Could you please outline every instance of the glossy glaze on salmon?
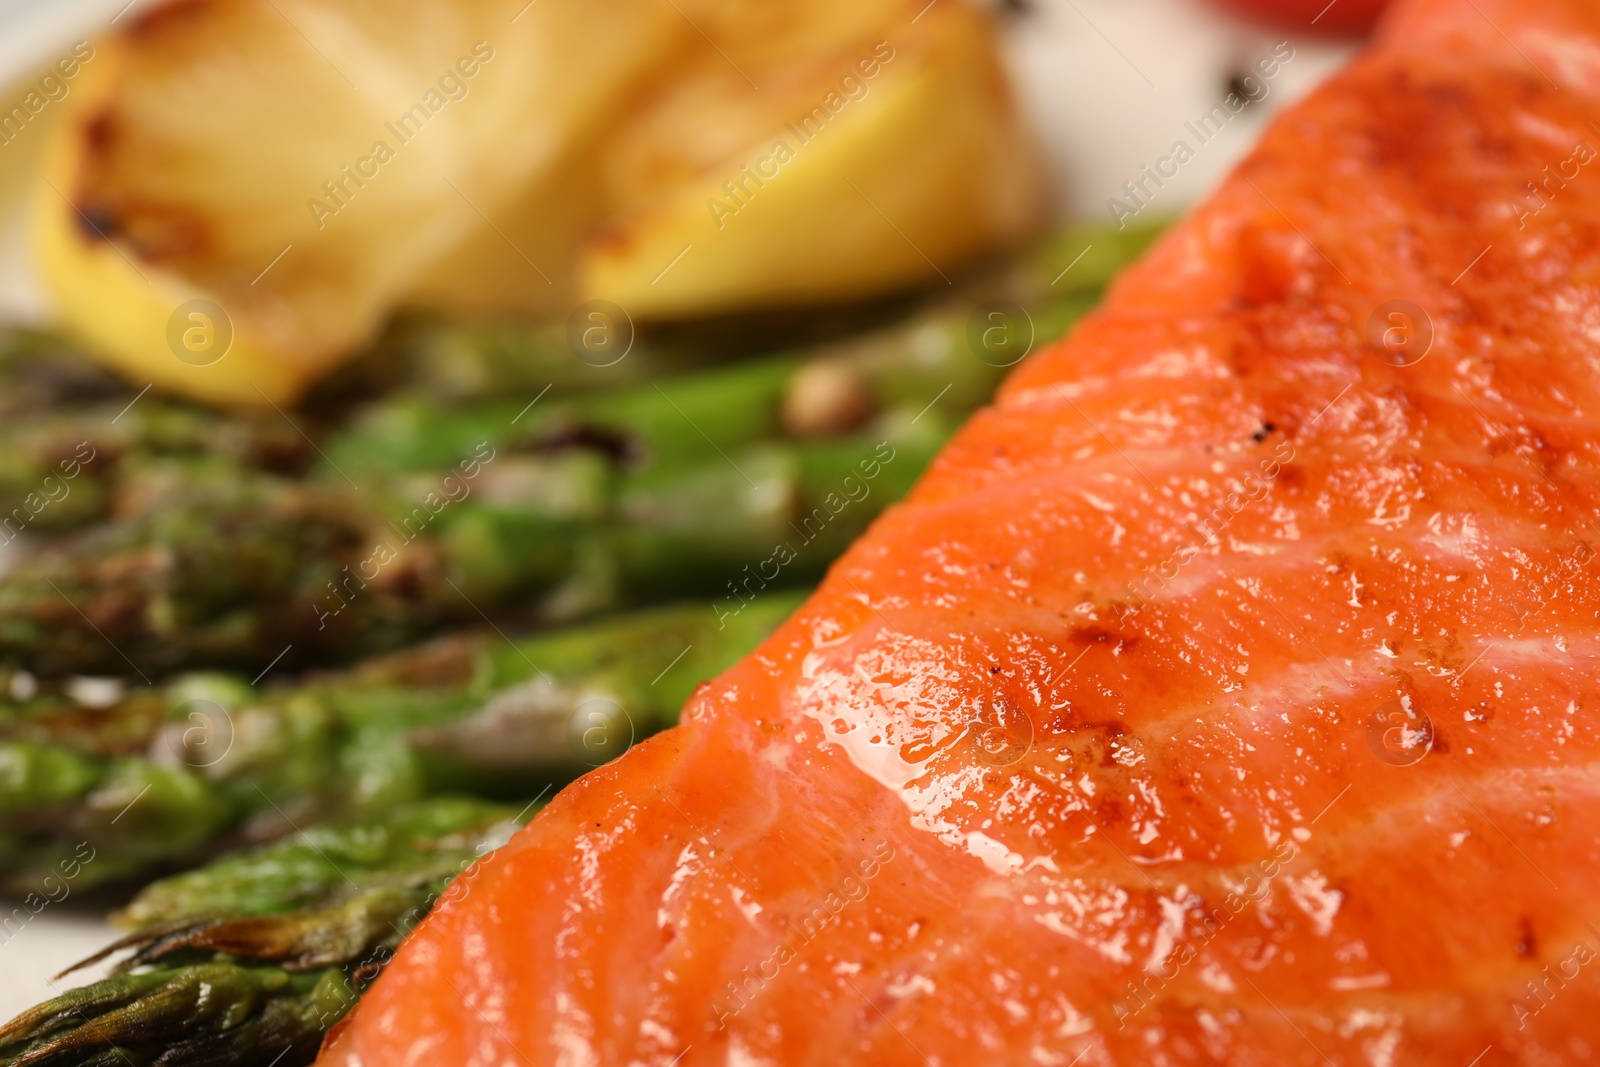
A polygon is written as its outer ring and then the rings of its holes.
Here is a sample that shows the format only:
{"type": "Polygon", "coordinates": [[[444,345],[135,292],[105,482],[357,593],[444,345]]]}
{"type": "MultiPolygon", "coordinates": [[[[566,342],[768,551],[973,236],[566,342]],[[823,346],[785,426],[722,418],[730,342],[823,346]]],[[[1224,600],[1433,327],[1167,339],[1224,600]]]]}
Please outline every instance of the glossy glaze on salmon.
{"type": "Polygon", "coordinates": [[[1416,0],[1400,3],[1363,57],[1279,122],[1226,186],[1121,281],[1103,310],[1064,343],[1033,355],[945,453],[907,503],[886,514],[782,632],[696,697],[683,724],[569,788],[412,937],[321,1058],[330,1067],[545,1065],[1363,1064],[1582,1064],[1600,1059],[1600,588],[1594,554],[1600,485],[1600,7],[1589,0],[1416,0]]]}

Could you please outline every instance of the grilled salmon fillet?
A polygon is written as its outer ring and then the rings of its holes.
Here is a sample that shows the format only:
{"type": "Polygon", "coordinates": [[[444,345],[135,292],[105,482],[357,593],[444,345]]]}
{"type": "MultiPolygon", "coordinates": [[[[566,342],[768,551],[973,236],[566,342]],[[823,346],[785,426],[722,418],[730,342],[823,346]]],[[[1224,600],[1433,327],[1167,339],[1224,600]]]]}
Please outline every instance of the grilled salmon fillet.
{"type": "Polygon", "coordinates": [[[558,1065],[1353,1064],[1580,1064],[1600,1058],[1600,589],[1593,560],[1600,489],[1600,6],[1589,0],[1411,0],[1396,7],[1368,52],[1277,124],[1223,188],[1117,284],[1105,307],[1067,340],[1026,360],[918,485],[848,553],[801,612],[747,660],[696,694],[682,724],[566,789],[524,832],[457,883],[323,1050],[327,1067],[558,1065]]]}

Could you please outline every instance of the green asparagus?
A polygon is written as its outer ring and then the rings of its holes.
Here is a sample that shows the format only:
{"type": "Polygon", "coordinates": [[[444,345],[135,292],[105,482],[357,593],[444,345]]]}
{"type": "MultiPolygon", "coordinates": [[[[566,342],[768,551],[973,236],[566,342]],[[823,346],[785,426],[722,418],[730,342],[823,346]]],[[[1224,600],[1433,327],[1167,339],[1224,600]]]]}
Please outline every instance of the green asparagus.
{"type": "MultiPolygon", "coordinates": [[[[407,644],[445,624],[464,622],[513,602],[536,605],[525,621],[558,620],[693,590],[706,568],[762,550],[818,489],[799,478],[816,443],[792,440],[757,441],[767,426],[718,452],[673,407],[760,412],[759,399],[775,392],[789,368],[766,365],[729,372],[733,379],[606,398],[612,424],[636,424],[638,448],[650,448],[651,462],[636,464],[581,441],[569,448],[557,438],[593,431],[570,406],[529,422],[538,438],[524,449],[504,438],[491,445],[485,424],[512,429],[515,412],[432,413],[425,446],[386,431],[417,421],[396,401],[328,446],[341,476],[292,481],[221,459],[149,461],[122,478],[120,518],[46,545],[0,581],[0,655],[39,674],[92,673],[155,678],[195,665],[251,668],[287,649],[284,667],[348,659],[407,644]],[[418,445],[465,456],[458,469],[443,477],[415,462],[418,445]],[[362,480],[364,494],[342,481],[346,470],[362,480]],[[672,435],[694,437],[699,445],[673,446],[672,435]],[[358,454],[376,438],[377,461],[358,454]],[[451,436],[478,441],[456,451],[451,436]],[[680,526],[711,526],[710,538],[680,526]],[[701,550],[675,559],[671,548],[701,550]],[[680,427],[650,434],[673,419],[680,427]]],[[[932,451],[932,419],[911,445],[925,455],[932,451]]]]}
{"type": "Polygon", "coordinates": [[[324,1031],[352,1005],[358,990],[377,975],[404,934],[440,902],[470,891],[475,863],[509,836],[534,809],[444,797],[402,806],[370,822],[319,827],[287,840],[222,857],[207,867],[148,887],[117,919],[135,932],[77,967],[126,951],[111,977],[65,994],[0,1028],[0,1063],[94,1064],[113,1054],[119,1062],[177,1064],[278,1061],[280,1067],[309,1063],[324,1031]]]}
{"type": "Polygon", "coordinates": [[[69,992],[19,1017],[0,1032],[0,1062],[9,1067],[157,1067],[210,1067],[221,1064],[288,1067],[312,1062],[326,1028],[353,1005],[357,991],[337,968],[295,975],[272,966],[248,966],[226,961],[123,976],[69,992]]]}
{"type": "MultiPolygon", "coordinates": [[[[259,670],[283,650],[282,667],[344,661],[402,646],[450,624],[471,623],[486,611],[520,625],[564,621],[699,592],[714,593],[822,505],[856,461],[884,451],[897,457],[886,480],[902,492],[951,430],[951,418],[936,412],[918,422],[902,409],[866,433],[840,439],[759,441],[700,462],[628,471],[585,449],[552,456],[488,453],[476,476],[446,481],[458,490],[453,504],[444,493],[418,493],[418,506],[381,523],[371,505],[344,487],[211,477],[189,465],[171,502],[154,503],[139,516],[48,547],[0,582],[0,649],[38,674],[92,673],[157,678],[196,665],[259,670]]],[[[838,551],[893,494],[878,491],[834,524],[827,553],[838,551]]],[[[790,585],[814,578],[830,557],[819,547],[783,576],[790,585]]]]}
{"type": "MultiPolygon", "coordinates": [[[[1057,335],[1093,303],[1110,270],[1138,252],[1154,231],[1071,232],[1006,270],[990,272],[896,325],[756,361],[662,379],[654,372],[689,362],[693,346],[639,353],[647,374],[598,368],[572,358],[549,332],[499,330],[453,326],[427,335],[390,392],[343,415],[308,422],[246,420],[223,448],[217,417],[146,397],[120,417],[131,436],[106,452],[119,457],[109,487],[76,496],[88,515],[111,514],[80,533],[46,543],[0,579],[0,662],[41,674],[107,674],[151,679],[199,666],[258,669],[282,651],[284,668],[329,664],[405,645],[442,628],[518,605],[519,625],[564,620],[693,592],[716,593],[767,557],[786,529],[801,527],[836,487],[826,479],[848,471],[840,450],[867,457],[884,441],[895,452],[894,480],[906,485],[961,417],[988,397],[1008,363],[1026,351],[974,352],[974,320],[1000,297],[1018,309],[1005,329],[1037,340],[1057,335]],[[596,373],[612,373],[613,388],[597,389],[596,373]],[[309,474],[289,477],[309,455],[309,474]]],[[[791,584],[809,580],[893,494],[878,491],[830,527],[830,537],[777,579],[791,584]]],[[[64,506],[53,513],[69,526],[82,522],[64,506]]],[[[40,462],[28,461],[21,481],[39,476],[40,462]]]]}
{"type": "Polygon", "coordinates": [[[15,894],[43,893],[71,861],[75,888],[141,876],[165,866],[192,862],[230,841],[272,839],[332,818],[374,815],[414,800],[450,792],[520,798],[532,782],[557,786],[671,723],[694,686],[735,662],[796,608],[797,594],[772,592],[720,621],[706,602],[687,603],[509,641],[495,631],[458,637],[260,694],[243,679],[221,675],[183,675],[159,689],[138,688],[111,707],[89,714],[55,692],[0,707],[0,882],[15,894]]]}

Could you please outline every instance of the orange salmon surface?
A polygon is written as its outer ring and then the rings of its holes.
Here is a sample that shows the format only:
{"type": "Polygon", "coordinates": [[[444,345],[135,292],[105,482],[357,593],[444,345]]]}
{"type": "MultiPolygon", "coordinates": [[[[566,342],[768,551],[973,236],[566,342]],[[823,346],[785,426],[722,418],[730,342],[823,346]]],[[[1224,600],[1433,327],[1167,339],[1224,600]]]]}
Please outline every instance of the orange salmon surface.
{"type": "Polygon", "coordinates": [[[1600,1059],[1600,563],[1600,476],[1600,5],[1590,0],[1409,0],[1392,9],[1370,48],[1306,102],[1282,115],[1239,171],[1132,270],[1068,340],[1027,358],[901,504],[852,548],[801,612],[752,656],[697,693],[681,724],[570,786],[422,923],[321,1054],[324,1067],[675,1065],[1414,1065],[1587,1064],[1600,1059]]]}

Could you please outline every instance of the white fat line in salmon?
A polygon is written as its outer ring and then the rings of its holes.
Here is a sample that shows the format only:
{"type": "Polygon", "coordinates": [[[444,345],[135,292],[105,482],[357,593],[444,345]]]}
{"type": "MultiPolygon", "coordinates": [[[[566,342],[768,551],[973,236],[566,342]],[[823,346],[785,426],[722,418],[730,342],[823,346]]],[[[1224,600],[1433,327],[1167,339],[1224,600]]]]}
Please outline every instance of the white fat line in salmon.
{"type": "Polygon", "coordinates": [[[1141,610],[1157,593],[1176,577],[1180,569],[1200,553],[1203,547],[1219,543],[1221,534],[1247,505],[1264,499],[1283,468],[1294,460],[1296,452],[1292,444],[1285,441],[1279,443],[1270,459],[1258,461],[1258,472],[1247,473],[1236,490],[1230,491],[1207,512],[1184,524],[1192,537],[1157,563],[1144,568],[1138,587],[1132,580],[1126,583],[1128,601],[1114,605],[1120,619],[1125,619],[1141,610]]]}
{"type": "Polygon", "coordinates": [[[1111,1009],[1120,1029],[1152,1003],[1159,992],[1176,979],[1183,968],[1198,958],[1200,952],[1249,907],[1266,899],[1281,871],[1299,855],[1300,846],[1312,838],[1310,827],[1296,825],[1274,848],[1271,854],[1250,867],[1236,888],[1229,891],[1217,907],[1207,908],[1203,899],[1197,893],[1189,893],[1179,902],[1185,927],[1167,950],[1156,949],[1138,982],[1130,980],[1125,984],[1127,999],[1113,1002],[1111,1009]],[[1195,912],[1200,915],[1191,932],[1187,929],[1195,912]]]}
{"type": "Polygon", "coordinates": [[[870,855],[857,861],[852,870],[814,906],[795,919],[784,919],[790,935],[784,938],[753,969],[748,965],[740,969],[740,982],[725,982],[726,999],[719,998],[712,1001],[711,1011],[720,1029],[759,995],[768,982],[775,980],[781,968],[790,962],[850,904],[859,902],[867,896],[870,881],[877,876],[883,866],[895,858],[894,846],[885,841],[875,845],[870,855]]]}

